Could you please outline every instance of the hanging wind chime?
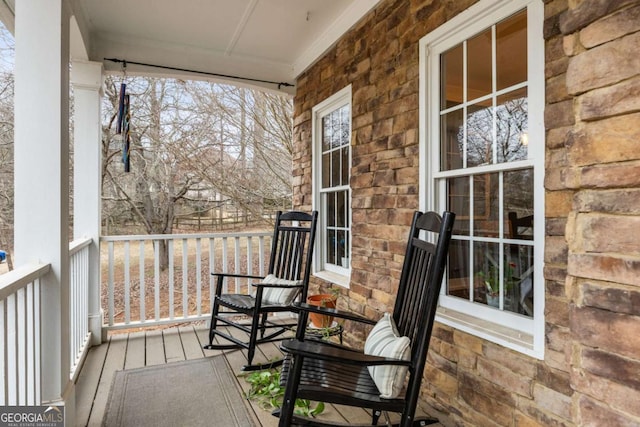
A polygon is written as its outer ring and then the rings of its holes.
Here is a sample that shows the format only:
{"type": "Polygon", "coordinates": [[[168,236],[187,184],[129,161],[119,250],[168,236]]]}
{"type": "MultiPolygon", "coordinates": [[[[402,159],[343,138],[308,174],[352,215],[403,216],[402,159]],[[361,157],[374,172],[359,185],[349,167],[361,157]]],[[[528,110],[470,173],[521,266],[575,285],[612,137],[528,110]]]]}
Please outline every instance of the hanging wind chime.
{"type": "Polygon", "coordinates": [[[122,141],[122,161],[124,165],[124,172],[130,172],[130,101],[129,94],[126,93],[126,84],[124,80],[126,77],[126,62],[123,62],[123,81],[120,86],[118,110],[118,115],[116,127],[116,134],[121,135],[122,141]]]}

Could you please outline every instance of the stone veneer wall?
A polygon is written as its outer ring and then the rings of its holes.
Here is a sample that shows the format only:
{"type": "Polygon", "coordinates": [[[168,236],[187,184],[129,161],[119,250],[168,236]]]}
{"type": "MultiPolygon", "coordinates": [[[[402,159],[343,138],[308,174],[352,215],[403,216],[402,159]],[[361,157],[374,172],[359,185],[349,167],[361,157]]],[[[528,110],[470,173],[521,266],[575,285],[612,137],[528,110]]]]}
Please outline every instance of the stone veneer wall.
{"type": "MultiPolygon", "coordinates": [[[[546,231],[545,254],[546,305],[546,337],[545,360],[539,361],[438,323],[434,329],[422,399],[440,412],[443,424],[524,426],[617,425],[640,425],[640,250],[640,144],[640,2],[617,0],[545,0],[546,78],[546,231]]],[[[418,207],[418,39],[471,5],[474,0],[385,0],[298,79],[294,108],[294,207],[311,210],[311,108],[348,84],[353,86],[352,170],[353,248],[351,285],[341,304],[375,319],[392,308],[411,213],[418,207]]],[[[358,329],[347,338],[361,341],[364,332],[358,329]]],[[[314,286],[328,285],[314,278],[314,286]]]]}

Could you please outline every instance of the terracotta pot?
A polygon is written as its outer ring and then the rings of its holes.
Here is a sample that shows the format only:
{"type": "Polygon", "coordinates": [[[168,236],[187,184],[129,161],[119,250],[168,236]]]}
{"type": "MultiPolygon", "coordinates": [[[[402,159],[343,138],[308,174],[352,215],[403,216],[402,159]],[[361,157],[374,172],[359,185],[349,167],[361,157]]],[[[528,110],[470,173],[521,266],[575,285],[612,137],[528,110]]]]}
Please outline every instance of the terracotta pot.
{"type": "MultiPolygon", "coordinates": [[[[336,303],[337,297],[331,294],[319,294],[315,295],[307,296],[307,303],[310,305],[331,308],[336,308],[336,303]]],[[[309,313],[312,325],[318,328],[325,328],[330,326],[333,322],[334,317],[332,316],[323,315],[316,313],[309,313]]]]}

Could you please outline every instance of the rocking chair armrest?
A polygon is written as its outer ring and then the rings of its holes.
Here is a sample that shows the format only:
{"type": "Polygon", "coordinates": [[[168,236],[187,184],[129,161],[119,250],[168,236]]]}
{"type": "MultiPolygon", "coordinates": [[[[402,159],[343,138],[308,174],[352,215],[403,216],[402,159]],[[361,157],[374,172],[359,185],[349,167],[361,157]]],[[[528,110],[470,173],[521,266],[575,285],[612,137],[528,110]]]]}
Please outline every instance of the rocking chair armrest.
{"type": "Polygon", "coordinates": [[[304,285],[300,284],[299,285],[282,283],[252,283],[251,285],[257,288],[300,288],[300,289],[304,287],[304,285]]]}
{"type": "Polygon", "coordinates": [[[291,339],[282,342],[281,345],[282,350],[295,356],[297,355],[314,359],[338,362],[347,364],[363,366],[392,365],[411,366],[411,360],[405,360],[368,355],[350,348],[332,345],[328,345],[324,342],[311,340],[305,341],[291,339]]]}
{"type": "Polygon", "coordinates": [[[333,308],[310,305],[306,303],[297,302],[292,305],[297,309],[308,312],[317,313],[336,317],[347,320],[356,321],[361,323],[365,323],[370,325],[374,325],[378,322],[362,316],[355,313],[350,312],[333,308]]]}
{"type": "Polygon", "coordinates": [[[244,274],[228,273],[214,273],[216,272],[210,274],[215,277],[220,277],[243,278],[260,279],[264,279],[264,276],[248,275],[244,274]]]}

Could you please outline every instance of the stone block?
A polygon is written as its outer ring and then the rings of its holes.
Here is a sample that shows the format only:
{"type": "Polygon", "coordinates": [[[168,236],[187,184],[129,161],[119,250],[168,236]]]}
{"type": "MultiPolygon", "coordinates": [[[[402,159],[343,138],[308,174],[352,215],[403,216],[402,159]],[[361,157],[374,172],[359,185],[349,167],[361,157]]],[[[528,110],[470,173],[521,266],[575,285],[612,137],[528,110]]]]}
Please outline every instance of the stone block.
{"type": "Polygon", "coordinates": [[[546,99],[547,103],[551,104],[566,100],[569,98],[567,91],[566,84],[566,79],[564,73],[547,79],[546,84],[546,99]]]}
{"type": "Polygon", "coordinates": [[[545,222],[545,234],[548,236],[565,236],[565,229],[567,221],[566,217],[562,218],[547,218],[545,222]]]}
{"type": "Polygon", "coordinates": [[[588,396],[582,395],[578,401],[578,417],[580,421],[580,425],[590,427],[608,426],[627,427],[637,427],[640,423],[640,418],[636,417],[631,417],[618,411],[616,411],[609,407],[601,404],[601,402],[588,396]]]}
{"type": "Polygon", "coordinates": [[[587,307],[581,307],[573,306],[571,310],[571,329],[575,340],[586,346],[606,349],[610,352],[631,358],[637,358],[640,353],[640,340],[628,339],[636,335],[640,327],[640,317],[587,307]]]}
{"type": "Polygon", "coordinates": [[[504,426],[511,425],[513,410],[515,403],[515,395],[494,384],[483,379],[466,373],[459,377],[459,398],[480,414],[491,414],[494,422],[499,425],[504,426]]]}
{"type": "Polygon", "coordinates": [[[532,398],[532,390],[533,378],[517,374],[501,364],[501,358],[489,360],[483,357],[479,357],[477,363],[477,373],[483,378],[510,393],[514,393],[518,395],[532,398]]]}
{"type": "Polygon", "coordinates": [[[545,409],[543,410],[567,421],[571,420],[571,412],[572,404],[571,395],[567,395],[550,388],[548,388],[540,384],[535,384],[533,392],[534,396],[534,401],[537,405],[538,408],[545,409]]]}
{"type": "Polygon", "coordinates": [[[588,188],[610,188],[633,187],[640,187],[640,161],[627,162],[601,165],[594,165],[581,168],[580,173],[580,182],[583,187],[588,188]]]}
{"type": "Polygon", "coordinates": [[[592,122],[586,122],[571,135],[567,141],[568,157],[570,163],[575,166],[583,166],[635,160],[640,159],[640,150],[638,150],[638,142],[640,138],[640,113],[635,113],[592,122]]]}
{"type": "Polygon", "coordinates": [[[563,370],[556,369],[541,363],[539,363],[536,368],[535,383],[541,385],[558,393],[565,397],[570,397],[573,393],[571,386],[570,373],[566,370],[569,369],[565,366],[563,370]]]}
{"type": "Polygon", "coordinates": [[[466,333],[456,329],[454,332],[454,344],[462,348],[467,349],[474,352],[478,354],[483,354],[483,340],[479,338],[466,333]]]}
{"type": "Polygon", "coordinates": [[[594,90],[586,93],[578,99],[581,120],[586,121],[597,120],[609,117],[640,111],[640,76],[614,85],[594,90]]]}
{"type": "Polygon", "coordinates": [[[547,218],[562,217],[566,217],[572,208],[573,191],[547,191],[545,195],[546,202],[545,205],[545,215],[547,218]]]}
{"type": "MultiPolygon", "coordinates": [[[[580,44],[579,35],[574,33],[564,36],[563,41],[563,45],[564,53],[568,56],[573,56],[585,50],[580,44]]],[[[564,85],[564,80],[563,83],[564,85]]]]}
{"type": "Polygon", "coordinates": [[[567,70],[567,89],[570,94],[579,94],[597,88],[613,84],[637,75],[640,69],[640,57],[637,53],[637,47],[640,43],[640,31],[594,48],[570,58],[567,70]]]}
{"type": "Polygon", "coordinates": [[[603,17],[630,4],[634,4],[634,0],[583,0],[576,2],[575,6],[570,8],[563,13],[560,18],[560,27],[563,34],[568,34],[578,30],[603,17]]]}
{"type": "Polygon", "coordinates": [[[564,236],[547,236],[545,243],[545,262],[553,264],[567,264],[568,247],[564,236]]]}
{"type": "Polygon", "coordinates": [[[597,212],[613,214],[640,215],[640,188],[630,188],[628,189],[596,190],[583,190],[577,193],[574,202],[575,209],[580,212],[597,212]]]}
{"type": "Polygon", "coordinates": [[[638,271],[640,271],[640,258],[621,255],[579,254],[572,254],[569,256],[568,273],[578,277],[582,277],[587,279],[606,280],[616,282],[622,284],[637,285],[638,281],[638,271]]]}
{"type": "Polygon", "coordinates": [[[581,367],[586,371],[598,376],[606,378],[611,381],[613,381],[640,392],[640,358],[631,359],[613,354],[603,350],[584,347],[581,353],[581,367]]]}
{"type": "Polygon", "coordinates": [[[547,297],[545,301],[545,319],[548,323],[559,326],[569,326],[569,311],[568,302],[564,299],[553,298],[547,297]]]}
{"type": "MultiPolygon", "coordinates": [[[[628,420],[640,419],[640,392],[608,379],[594,375],[586,371],[578,369],[574,369],[572,373],[572,383],[576,391],[587,396],[591,402],[600,401],[605,397],[607,406],[612,413],[624,414],[622,418],[628,420]]],[[[583,398],[581,398],[580,410],[582,411],[583,398]]],[[[618,424],[591,424],[594,425],[616,425],[618,424]]]]}
{"type": "Polygon", "coordinates": [[[636,230],[640,229],[640,216],[614,215],[578,215],[577,220],[578,231],[582,231],[581,242],[582,240],[582,247],[580,252],[620,253],[640,255],[640,240],[635,233],[630,233],[630,230],[636,230]]]}
{"type": "Polygon", "coordinates": [[[506,369],[524,377],[533,378],[536,372],[536,366],[537,362],[533,359],[520,353],[505,348],[501,346],[493,345],[487,345],[484,349],[484,358],[493,361],[499,361],[499,364],[506,369]]]}
{"type": "Polygon", "coordinates": [[[580,304],[584,306],[599,308],[612,311],[640,316],[640,290],[636,287],[629,287],[615,286],[607,282],[590,281],[581,284],[580,289],[582,297],[580,304]]]}
{"type": "Polygon", "coordinates": [[[544,114],[545,120],[545,125],[547,129],[551,129],[566,126],[572,125],[575,123],[575,119],[573,109],[573,100],[568,100],[551,104],[547,104],[544,114]]]}
{"type": "Polygon", "coordinates": [[[579,34],[581,43],[587,48],[591,48],[640,30],[640,5],[628,7],[595,22],[581,30],[579,34]]]}

